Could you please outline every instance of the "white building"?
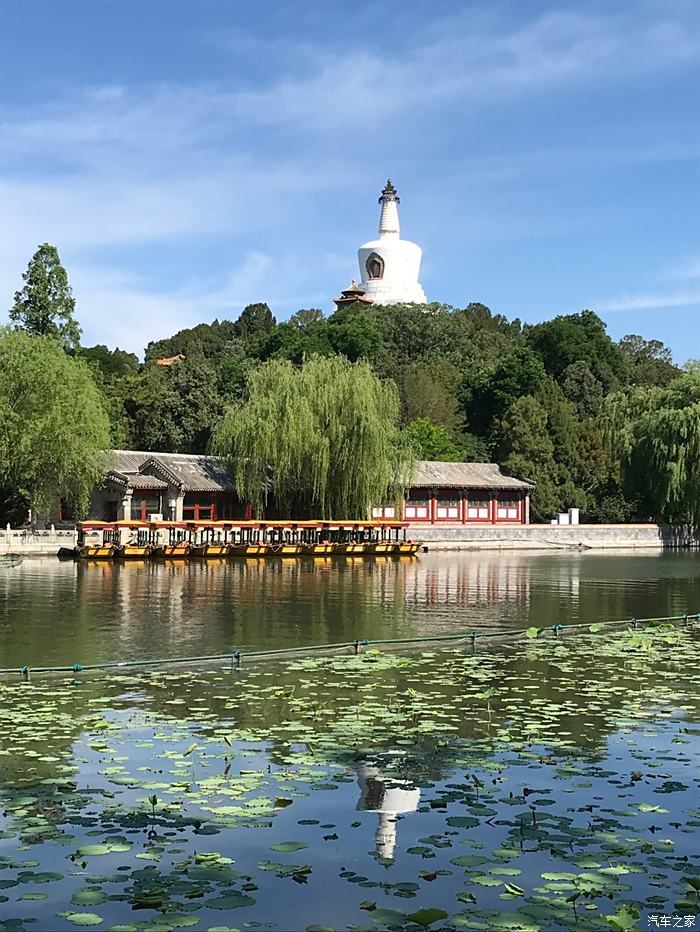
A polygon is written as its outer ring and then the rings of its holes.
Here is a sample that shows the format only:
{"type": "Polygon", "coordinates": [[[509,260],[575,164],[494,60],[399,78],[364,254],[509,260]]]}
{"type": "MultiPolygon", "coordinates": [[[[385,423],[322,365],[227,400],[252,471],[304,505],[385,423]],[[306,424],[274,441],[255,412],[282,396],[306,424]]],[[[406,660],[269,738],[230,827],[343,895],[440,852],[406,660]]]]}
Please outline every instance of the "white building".
{"type": "Polygon", "coordinates": [[[358,259],[361,283],[358,290],[364,291],[364,300],[379,304],[410,303],[427,304],[427,299],[419,280],[422,251],[417,244],[400,238],[400,228],[398,212],[399,197],[390,178],[378,199],[381,206],[379,229],[379,238],[363,244],[358,251],[358,259]]]}

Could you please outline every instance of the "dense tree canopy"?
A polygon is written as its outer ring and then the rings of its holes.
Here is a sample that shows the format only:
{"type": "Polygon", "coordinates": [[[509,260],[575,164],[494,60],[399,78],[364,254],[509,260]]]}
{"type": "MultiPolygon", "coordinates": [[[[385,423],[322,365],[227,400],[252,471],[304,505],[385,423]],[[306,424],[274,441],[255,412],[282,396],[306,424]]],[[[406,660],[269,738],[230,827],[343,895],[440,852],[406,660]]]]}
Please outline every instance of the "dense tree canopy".
{"type": "Polygon", "coordinates": [[[625,392],[615,393],[606,399],[602,413],[603,430],[612,451],[621,461],[627,494],[638,499],[651,516],[659,520],[700,525],[700,370],[693,368],[666,387],[635,387],[625,392]]]}
{"type": "Polygon", "coordinates": [[[168,367],[153,365],[146,366],[142,374],[132,382],[125,403],[130,432],[129,441],[135,449],[191,453],[206,450],[214,427],[223,414],[225,400],[219,390],[216,369],[205,359],[189,358],[168,367]]]}
{"type": "Polygon", "coordinates": [[[629,362],[623,350],[608,337],[603,321],[592,311],[586,310],[578,314],[559,316],[549,321],[525,328],[525,337],[528,345],[536,351],[547,371],[557,380],[561,379],[566,369],[573,363],[583,360],[587,362],[594,377],[603,385],[606,392],[625,384],[629,377],[629,362]]]}
{"type": "Polygon", "coordinates": [[[0,329],[0,485],[22,494],[36,507],[43,509],[55,507],[59,499],[65,499],[79,514],[86,509],[90,492],[102,475],[102,455],[110,446],[109,424],[102,397],[86,363],[65,353],[62,342],[55,337],[33,336],[20,330],[0,329]]]}
{"type": "Polygon", "coordinates": [[[465,450],[457,445],[444,425],[431,422],[428,418],[419,418],[408,423],[403,430],[411,445],[417,459],[443,461],[465,461],[465,450]]]}
{"type": "Polygon", "coordinates": [[[111,350],[105,345],[99,344],[92,347],[81,347],[81,355],[103,379],[112,379],[136,375],[139,370],[139,360],[136,354],[117,349],[111,350]]]}
{"type": "Polygon", "coordinates": [[[637,334],[628,334],[621,339],[619,346],[632,364],[631,380],[636,384],[645,385],[667,385],[680,375],[680,371],[673,363],[671,352],[660,340],[646,340],[637,334]]]}
{"type": "Polygon", "coordinates": [[[80,329],[74,316],[75,304],[65,268],[61,264],[57,249],[52,245],[45,243],[38,247],[22,277],[25,285],[15,293],[14,303],[9,313],[10,319],[16,322],[18,327],[30,334],[40,336],[52,336],[59,340],[66,349],[74,349],[79,345],[80,329]]]}
{"type": "MultiPolygon", "coordinates": [[[[284,405],[289,404],[299,426],[305,417],[322,417],[311,404],[302,405],[303,393],[320,391],[311,374],[325,372],[324,398],[332,391],[340,407],[351,397],[368,406],[368,432],[379,395],[388,406],[389,420],[405,430],[403,437],[421,458],[499,460],[513,475],[537,481],[532,515],[546,521],[558,510],[579,504],[585,520],[599,521],[695,514],[688,489],[693,472],[684,459],[692,455],[694,374],[680,372],[662,342],[630,333],[617,343],[608,336],[603,321],[590,309],[529,326],[493,313],[484,304],[473,302],[459,308],[442,304],[377,306],[361,303],[342,307],[326,317],[319,308],[303,308],[278,324],[266,302],[252,302],[231,318],[199,324],[147,345],[143,364],[134,354],[100,345],[79,349],[73,298],[55,248],[44,243],[31,261],[11,314],[16,324],[31,335],[53,335],[67,351],[87,361],[110,422],[109,446],[205,453],[214,434],[219,445],[243,444],[245,427],[235,428],[233,413],[261,416],[264,381],[276,378],[284,391],[275,404],[268,398],[269,414],[280,422],[284,405]],[[358,371],[377,380],[364,396],[351,380],[358,371]],[[185,357],[169,365],[158,365],[156,360],[185,357]]],[[[311,469],[312,487],[300,487],[296,500],[289,476],[268,493],[273,498],[289,494],[290,501],[321,502],[328,513],[349,501],[336,491],[355,479],[334,476],[323,480],[311,469]]],[[[285,453],[269,445],[260,450],[301,464],[322,435],[318,425],[305,439],[309,446],[285,453]]],[[[18,489],[0,474],[0,499],[18,503],[18,489]]],[[[261,458],[245,467],[259,473],[239,476],[250,490],[260,478],[261,458]]],[[[288,426],[283,425],[276,442],[291,443],[288,426]]]]}
{"type": "Polygon", "coordinates": [[[246,403],[253,373],[269,361],[286,361],[298,369],[312,356],[366,359],[378,378],[395,382],[398,392],[401,425],[407,427],[418,458],[499,460],[516,476],[537,480],[538,490],[533,497],[533,516],[547,521],[556,511],[578,504],[586,520],[623,520],[654,512],[622,477],[619,461],[603,441],[599,412],[611,388],[673,384],[679,373],[663,344],[632,335],[615,344],[607,335],[602,321],[590,310],[522,329],[519,320],[510,322],[479,303],[456,309],[441,305],[349,306],[326,317],[317,309],[302,309],[286,322],[275,324],[268,307],[260,302],[245,309],[237,320],[203,324],[148,347],[146,364],[134,375],[133,362],[95,347],[85,353],[100,368],[113,426],[113,440],[135,447],[203,452],[227,405],[246,403]],[[155,366],[155,359],[180,353],[187,359],[170,367],[155,366]]]}
{"type": "Polygon", "coordinates": [[[360,518],[366,516],[372,504],[400,497],[409,478],[410,452],[398,427],[399,401],[394,383],[379,380],[365,360],[352,364],[345,358],[312,356],[296,369],[288,360],[271,360],[250,373],[248,399],[229,408],[216,432],[212,448],[229,459],[239,494],[252,502],[258,513],[270,499],[282,510],[293,515],[315,514],[323,517],[360,518]]]}

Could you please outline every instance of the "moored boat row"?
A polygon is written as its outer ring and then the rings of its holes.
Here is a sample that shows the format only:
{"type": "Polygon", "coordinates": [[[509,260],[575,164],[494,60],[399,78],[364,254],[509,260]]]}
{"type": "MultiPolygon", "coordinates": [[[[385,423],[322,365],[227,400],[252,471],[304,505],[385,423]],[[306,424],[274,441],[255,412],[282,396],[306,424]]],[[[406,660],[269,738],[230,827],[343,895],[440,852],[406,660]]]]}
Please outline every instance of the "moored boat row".
{"type": "Polygon", "coordinates": [[[288,558],[312,557],[319,558],[338,556],[342,557],[415,556],[421,543],[407,539],[406,522],[367,521],[363,522],[301,521],[218,521],[214,522],[136,521],[101,522],[89,521],[79,525],[78,544],[74,550],[61,549],[60,557],[93,560],[180,560],[277,557],[288,558]]]}

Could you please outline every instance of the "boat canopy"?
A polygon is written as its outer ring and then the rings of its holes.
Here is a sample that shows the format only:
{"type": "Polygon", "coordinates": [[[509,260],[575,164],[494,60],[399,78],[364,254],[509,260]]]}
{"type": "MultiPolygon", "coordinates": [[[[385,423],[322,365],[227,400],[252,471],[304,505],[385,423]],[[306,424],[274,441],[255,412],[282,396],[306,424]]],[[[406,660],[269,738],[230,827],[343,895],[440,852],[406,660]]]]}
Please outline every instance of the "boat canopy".
{"type": "Polygon", "coordinates": [[[177,528],[198,530],[217,529],[223,530],[240,529],[320,529],[336,530],[403,529],[409,527],[410,522],[405,521],[378,519],[364,521],[354,520],[288,520],[261,520],[177,521],[122,520],[114,522],[91,520],[80,522],[78,527],[82,530],[115,530],[121,528],[138,528],[161,529],[177,528]]]}

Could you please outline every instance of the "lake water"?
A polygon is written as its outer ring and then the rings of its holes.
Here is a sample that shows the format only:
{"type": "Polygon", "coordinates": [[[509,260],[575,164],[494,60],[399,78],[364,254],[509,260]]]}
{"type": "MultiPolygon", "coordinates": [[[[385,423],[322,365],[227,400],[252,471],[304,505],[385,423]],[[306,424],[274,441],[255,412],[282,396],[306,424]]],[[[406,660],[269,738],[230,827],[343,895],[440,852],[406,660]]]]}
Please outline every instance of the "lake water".
{"type": "Polygon", "coordinates": [[[71,664],[394,637],[498,627],[543,629],[537,638],[518,637],[472,653],[468,646],[336,656],[246,664],[216,663],[68,675],[5,675],[0,683],[0,930],[45,932],[89,927],[116,932],[269,928],[279,930],[502,929],[543,930],[611,928],[640,928],[638,913],[700,915],[700,625],[571,631],[554,638],[550,625],[691,613],[700,607],[698,555],[444,554],[403,562],[257,562],[171,566],[90,566],[31,560],[0,575],[0,667],[71,664]]]}
{"type": "Polygon", "coordinates": [[[220,653],[234,648],[253,649],[432,634],[492,627],[514,627],[678,614],[700,610],[700,557],[696,554],[581,554],[455,553],[426,554],[414,560],[244,561],[170,564],[90,564],[28,559],[18,568],[0,571],[0,666],[38,666],[220,653]]]}

